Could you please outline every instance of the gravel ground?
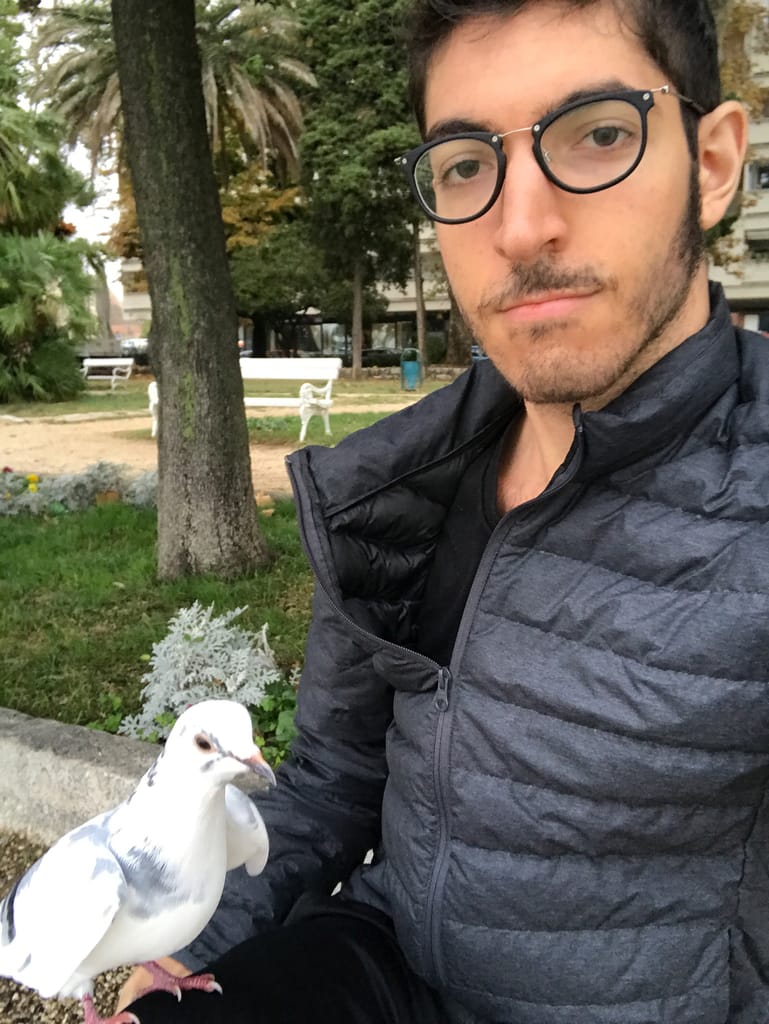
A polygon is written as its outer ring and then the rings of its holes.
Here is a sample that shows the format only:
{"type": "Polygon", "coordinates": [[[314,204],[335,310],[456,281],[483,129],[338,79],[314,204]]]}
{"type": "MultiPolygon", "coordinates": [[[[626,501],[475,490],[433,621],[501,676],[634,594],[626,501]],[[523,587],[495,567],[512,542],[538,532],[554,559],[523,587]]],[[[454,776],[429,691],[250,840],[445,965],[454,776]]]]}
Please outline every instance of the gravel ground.
{"type": "MultiPolygon", "coordinates": [[[[83,1016],[80,1004],[77,1000],[42,1000],[33,992],[8,979],[0,978],[0,1024],[83,1024],[83,1016]]],[[[32,843],[18,835],[0,832],[0,894],[5,894],[16,877],[40,856],[45,847],[32,843]]],[[[104,1015],[113,1011],[119,989],[130,972],[130,968],[124,968],[101,976],[97,981],[94,996],[97,1009],[104,1015]]]]}

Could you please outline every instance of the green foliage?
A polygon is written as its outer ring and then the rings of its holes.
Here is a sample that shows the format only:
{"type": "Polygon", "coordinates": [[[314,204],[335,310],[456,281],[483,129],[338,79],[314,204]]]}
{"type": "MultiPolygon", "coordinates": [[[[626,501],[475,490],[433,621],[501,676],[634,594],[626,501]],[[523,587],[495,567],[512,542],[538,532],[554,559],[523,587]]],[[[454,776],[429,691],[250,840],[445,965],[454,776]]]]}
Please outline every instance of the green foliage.
{"type": "MultiPolygon", "coordinates": [[[[257,3],[241,5],[224,0],[196,0],[196,31],[201,60],[210,140],[222,186],[227,184],[233,158],[240,166],[256,158],[282,175],[296,175],[298,138],[302,120],[297,88],[313,85],[313,75],[297,56],[296,19],[290,6],[257,3]]],[[[37,98],[46,100],[68,125],[71,142],[80,139],[89,149],[94,162],[119,141],[121,130],[121,104],[109,0],[78,0],[57,6],[37,18],[36,53],[47,60],[36,89],[37,98]]]]}
{"type": "Polygon", "coordinates": [[[307,0],[300,8],[309,61],[318,79],[317,95],[306,114],[306,126],[302,141],[302,159],[313,227],[335,275],[351,279],[356,264],[363,264],[366,279],[404,283],[411,257],[410,223],[414,211],[393,158],[414,143],[418,137],[408,108],[403,51],[396,43],[396,30],[403,20],[404,0],[385,5],[378,0],[307,0]]]}
{"type": "Polygon", "coordinates": [[[313,306],[320,306],[328,286],[328,280],[321,253],[309,237],[305,221],[300,219],[281,224],[265,235],[259,244],[237,249],[230,255],[230,268],[239,311],[244,315],[256,315],[276,327],[283,321],[292,321],[300,311],[313,306]]]}
{"type": "Polygon", "coordinates": [[[0,235],[0,403],[15,400],[59,400],[73,397],[84,385],[77,366],[76,350],[93,332],[95,326],[89,303],[93,279],[86,272],[85,261],[92,256],[92,247],[85,242],[60,240],[50,233],[41,232],[28,238],[15,233],[0,235]]]}
{"type": "Polygon", "coordinates": [[[231,179],[228,186],[220,196],[228,250],[232,252],[242,247],[250,247],[265,241],[276,227],[286,225],[296,214],[300,207],[299,193],[297,187],[281,188],[276,184],[275,179],[258,164],[251,165],[231,179]]]}
{"type": "MultiPolygon", "coordinates": [[[[271,229],[258,244],[234,250],[230,257],[230,268],[239,311],[243,315],[261,319],[279,335],[285,325],[298,322],[298,315],[310,307],[321,308],[327,321],[351,326],[352,288],[350,281],[330,272],[308,219],[302,216],[271,229]]],[[[372,280],[364,289],[363,322],[369,325],[382,318],[388,307],[372,280]]]]}
{"type": "Polygon", "coordinates": [[[268,763],[275,767],[285,759],[291,742],[296,734],[294,722],[296,712],[297,686],[296,679],[292,676],[283,678],[266,686],[265,695],[259,705],[251,709],[252,719],[258,736],[257,741],[268,763]]]}
{"type": "Polygon", "coordinates": [[[447,341],[443,333],[428,333],[425,341],[426,349],[426,357],[428,365],[434,365],[442,363],[446,357],[447,349],[447,341]]]}
{"type": "Polygon", "coordinates": [[[87,271],[100,263],[96,249],[83,241],[66,241],[70,229],[60,221],[65,204],[85,205],[92,200],[92,190],[83,177],[69,167],[62,156],[61,127],[51,116],[33,111],[19,98],[23,81],[21,60],[16,41],[21,30],[6,0],[0,4],[0,403],[20,399],[48,400],[71,397],[83,387],[75,351],[93,332],[95,324],[88,304],[94,283],[87,271]]]}

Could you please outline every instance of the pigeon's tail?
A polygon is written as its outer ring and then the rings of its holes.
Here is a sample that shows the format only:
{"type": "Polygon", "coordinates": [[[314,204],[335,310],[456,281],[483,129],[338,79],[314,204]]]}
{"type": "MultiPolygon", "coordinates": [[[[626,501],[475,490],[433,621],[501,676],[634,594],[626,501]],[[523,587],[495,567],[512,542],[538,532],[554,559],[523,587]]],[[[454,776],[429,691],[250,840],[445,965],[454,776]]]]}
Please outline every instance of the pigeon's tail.
{"type": "Polygon", "coordinates": [[[14,883],[11,889],[4,899],[0,903],[0,962],[2,962],[2,951],[10,945],[15,937],[16,932],[14,916],[15,898],[19,888],[23,876],[20,876],[14,883]]]}
{"type": "Polygon", "coordinates": [[[23,876],[16,880],[10,891],[0,904],[0,976],[7,977],[14,977],[18,970],[18,949],[13,945],[16,934],[16,929],[14,917],[15,899],[23,876]]]}

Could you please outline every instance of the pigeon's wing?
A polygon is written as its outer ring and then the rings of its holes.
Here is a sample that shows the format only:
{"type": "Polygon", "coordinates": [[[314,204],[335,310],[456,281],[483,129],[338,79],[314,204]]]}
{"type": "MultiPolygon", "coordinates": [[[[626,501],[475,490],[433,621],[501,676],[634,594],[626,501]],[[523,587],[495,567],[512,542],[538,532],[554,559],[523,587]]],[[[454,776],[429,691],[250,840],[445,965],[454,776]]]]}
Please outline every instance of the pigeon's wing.
{"type": "Polygon", "coordinates": [[[0,905],[0,975],[11,977],[47,997],[57,995],[107,931],[120,906],[125,887],[123,872],[105,842],[107,831],[104,819],[95,819],[62,838],[21,877],[0,905]]]}
{"type": "Polygon", "coordinates": [[[227,858],[227,871],[244,864],[249,875],[257,875],[262,871],[267,861],[269,852],[269,842],[266,828],[262,818],[253,801],[234,785],[226,785],[225,790],[227,858]]]}

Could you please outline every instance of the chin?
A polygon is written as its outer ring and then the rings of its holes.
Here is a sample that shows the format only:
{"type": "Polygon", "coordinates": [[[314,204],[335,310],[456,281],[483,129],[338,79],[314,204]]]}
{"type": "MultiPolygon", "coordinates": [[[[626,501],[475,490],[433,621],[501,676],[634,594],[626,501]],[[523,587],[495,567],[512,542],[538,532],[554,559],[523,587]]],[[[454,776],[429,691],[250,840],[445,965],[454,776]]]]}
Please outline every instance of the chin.
{"type": "Polygon", "coordinates": [[[598,398],[613,390],[625,377],[629,362],[625,354],[611,353],[612,358],[607,359],[607,351],[598,352],[576,338],[572,341],[563,338],[563,332],[556,345],[548,345],[542,335],[534,343],[524,359],[519,358],[511,359],[511,345],[505,350],[495,345],[485,350],[499,371],[525,400],[534,404],[572,404],[598,398]]]}

